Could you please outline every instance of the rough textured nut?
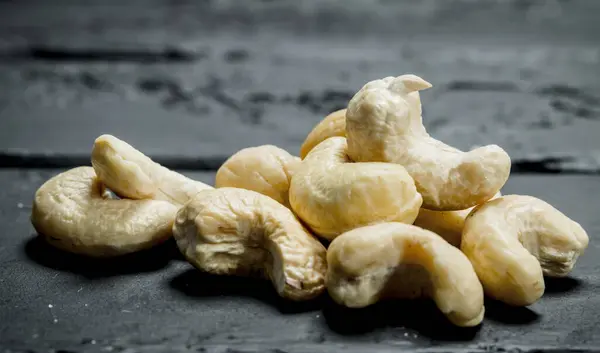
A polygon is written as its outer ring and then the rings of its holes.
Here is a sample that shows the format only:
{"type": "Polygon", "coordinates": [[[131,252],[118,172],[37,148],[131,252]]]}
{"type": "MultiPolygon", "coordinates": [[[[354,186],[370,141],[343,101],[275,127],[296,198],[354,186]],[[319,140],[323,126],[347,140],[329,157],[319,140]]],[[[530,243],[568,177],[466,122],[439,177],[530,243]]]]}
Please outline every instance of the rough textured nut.
{"type": "Polygon", "coordinates": [[[423,197],[423,208],[435,210],[459,210],[468,208],[489,200],[505,183],[509,175],[511,164],[508,154],[497,145],[490,145],[464,152],[440,142],[429,135],[422,124],[421,109],[417,91],[431,87],[429,83],[414,75],[404,75],[395,78],[389,77],[369,82],[360,89],[350,101],[346,114],[346,132],[348,140],[348,156],[358,162],[389,162],[403,165],[415,181],[417,188],[423,197]]]}
{"type": "MultiPolygon", "coordinates": [[[[433,232],[439,235],[455,247],[460,247],[465,221],[466,218],[475,207],[472,207],[464,210],[452,211],[433,211],[421,208],[414,224],[415,225],[433,232]]],[[[492,199],[500,197],[502,193],[498,192],[492,199]]]]}
{"type": "Polygon", "coordinates": [[[91,167],[78,167],[54,176],[43,184],[36,192],[31,217],[31,221],[36,231],[55,247],[71,252],[96,257],[107,257],[121,255],[145,249],[162,242],[171,236],[171,229],[177,211],[177,207],[166,201],[148,200],[107,199],[102,186],[91,167]]]}
{"type": "Polygon", "coordinates": [[[337,136],[341,137],[345,137],[346,115],[346,109],[342,109],[332,113],[327,116],[313,128],[302,145],[300,151],[300,156],[303,160],[311,150],[320,143],[328,138],[337,136]]]}
{"type": "Polygon", "coordinates": [[[354,228],[380,222],[395,221],[406,223],[413,223],[417,215],[422,202],[421,196],[417,191],[413,180],[401,165],[386,163],[351,163],[346,154],[347,146],[346,139],[342,137],[332,137],[316,146],[303,161],[292,178],[290,190],[290,203],[293,210],[316,234],[328,239],[332,239],[344,232],[354,228]]]}
{"type": "Polygon", "coordinates": [[[324,291],[326,270],[326,251],[323,245],[305,229],[290,210],[267,196],[248,190],[225,187],[201,192],[178,212],[173,229],[173,234],[179,248],[189,262],[199,269],[213,274],[250,276],[255,275],[270,278],[280,296],[295,300],[307,300],[315,297],[324,291]]]}
{"type": "Polygon", "coordinates": [[[217,171],[215,185],[217,188],[226,187],[236,187],[255,191],[272,198],[289,208],[289,203],[288,199],[290,182],[294,169],[297,168],[301,161],[298,157],[293,156],[286,151],[273,145],[264,145],[262,146],[242,149],[229,158],[217,171]]]}
{"type": "Polygon", "coordinates": [[[327,288],[330,295],[339,304],[355,308],[368,306],[380,300],[391,298],[402,298],[409,299],[423,297],[432,298],[438,307],[456,326],[475,326],[481,322],[484,314],[483,289],[471,264],[464,254],[435,234],[415,226],[399,223],[381,223],[374,225],[355,229],[341,235],[332,241],[328,249],[327,259],[328,263],[327,288]]]}
{"type": "Polygon", "coordinates": [[[92,152],[92,165],[100,180],[110,189],[120,196],[132,199],[152,199],[169,201],[177,205],[181,205],[185,203],[198,192],[212,187],[201,182],[190,179],[176,172],[170,170],[153,161],[135,148],[123,141],[111,135],[102,135],[95,140],[92,152]]]}
{"type": "Polygon", "coordinates": [[[466,219],[462,240],[461,249],[470,259],[488,295],[512,305],[520,306],[532,304],[543,295],[545,287],[543,276],[565,276],[571,271],[578,257],[588,245],[588,236],[581,226],[544,201],[530,196],[514,195],[507,195],[478,206],[466,219]]]}

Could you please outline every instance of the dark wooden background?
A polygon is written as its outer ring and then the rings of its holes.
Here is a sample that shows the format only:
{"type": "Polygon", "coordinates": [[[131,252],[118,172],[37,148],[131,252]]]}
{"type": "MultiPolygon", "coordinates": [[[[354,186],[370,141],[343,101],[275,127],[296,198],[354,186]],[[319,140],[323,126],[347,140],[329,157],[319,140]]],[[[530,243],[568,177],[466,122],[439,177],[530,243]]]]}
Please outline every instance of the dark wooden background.
{"type": "Polygon", "coordinates": [[[230,1],[0,0],[0,221],[0,347],[10,351],[107,351],[308,352],[425,350],[485,351],[600,348],[598,255],[600,163],[600,1],[471,0],[377,1],[230,1]],[[485,324],[477,330],[457,330],[444,324],[430,307],[380,306],[356,314],[334,308],[327,298],[305,307],[278,302],[267,284],[199,276],[169,248],[110,264],[84,261],[56,252],[36,240],[28,219],[33,192],[49,177],[67,168],[88,163],[93,139],[103,133],[115,134],[162,163],[210,183],[220,163],[240,148],[272,143],[296,154],[309,129],[328,113],[345,106],[353,93],[369,80],[412,72],[433,83],[433,88],[422,93],[425,124],[432,135],[462,149],[490,143],[500,144],[513,158],[513,174],[504,191],[535,195],[552,203],[586,227],[593,242],[570,279],[548,282],[547,296],[528,309],[511,309],[490,301],[485,324]]]}

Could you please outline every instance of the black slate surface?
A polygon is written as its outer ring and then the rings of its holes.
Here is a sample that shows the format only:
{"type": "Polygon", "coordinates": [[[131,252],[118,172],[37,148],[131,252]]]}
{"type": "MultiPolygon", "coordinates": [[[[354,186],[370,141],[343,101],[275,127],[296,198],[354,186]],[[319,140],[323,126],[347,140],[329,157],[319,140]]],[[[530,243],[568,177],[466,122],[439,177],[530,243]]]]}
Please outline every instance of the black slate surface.
{"type": "MultiPolygon", "coordinates": [[[[600,221],[597,216],[600,178],[593,176],[512,176],[504,189],[504,193],[523,193],[543,198],[583,225],[591,238],[590,246],[569,278],[548,281],[546,293],[538,303],[526,308],[511,308],[494,301],[486,301],[486,318],[480,328],[460,329],[449,325],[430,302],[399,301],[382,304],[363,310],[347,310],[334,305],[326,295],[312,302],[297,304],[279,299],[268,282],[237,278],[206,276],[195,270],[180,258],[172,243],[145,253],[111,262],[83,260],[54,250],[36,238],[29,220],[32,195],[41,184],[59,170],[2,170],[0,174],[0,221],[3,227],[0,233],[0,347],[6,352],[273,352],[376,352],[417,351],[421,352],[456,351],[533,352],[542,349],[560,351],[600,351],[600,276],[598,272],[600,253],[600,221]]],[[[196,179],[211,183],[214,177],[212,173],[186,173],[196,179]]]]}
{"type": "Polygon", "coordinates": [[[464,0],[224,1],[164,0],[133,1],[81,0],[0,1],[0,222],[0,352],[183,352],[302,352],[475,351],[600,350],[599,238],[600,142],[600,26],[598,1],[464,0]],[[104,132],[117,135],[170,168],[214,171],[190,175],[211,183],[219,163],[240,148],[272,143],[296,154],[307,133],[326,113],[344,106],[352,94],[368,80],[407,72],[421,75],[435,86],[422,94],[425,124],[432,135],[462,149],[495,142],[511,153],[514,173],[504,191],[540,196],[583,224],[591,238],[590,247],[569,279],[549,281],[545,298],[529,308],[510,308],[488,301],[485,323],[477,329],[462,330],[449,326],[430,303],[389,303],[358,311],[341,310],[326,297],[307,304],[288,304],[277,297],[267,282],[202,276],[181,259],[172,244],[112,263],[83,260],[57,251],[36,240],[29,219],[31,198],[36,188],[59,169],[88,163],[93,139],[104,132]],[[562,173],[554,175],[521,175],[517,173],[562,173]]]}

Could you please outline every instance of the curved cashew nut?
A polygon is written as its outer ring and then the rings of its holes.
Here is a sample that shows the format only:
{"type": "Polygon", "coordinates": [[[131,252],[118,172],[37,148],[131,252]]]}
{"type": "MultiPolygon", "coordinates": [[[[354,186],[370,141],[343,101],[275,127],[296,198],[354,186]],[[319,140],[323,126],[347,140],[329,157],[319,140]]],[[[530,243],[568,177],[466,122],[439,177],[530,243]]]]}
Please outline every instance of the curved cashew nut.
{"type": "Polygon", "coordinates": [[[168,202],[155,200],[146,200],[108,199],[104,197],[104,189],[91,167],[78,167],[57,175],[48,180],[36,191],[31,217],[31,221],[36,231],[55,247],[71,252],[96,257],[107,257],[121,255],[149,248],[168,239],[172,233],[171,229],[177,211],[177,207],[168,202]]]}
{"type": "Polygon", "coordinates": [[[543,295],[545,287],[543,276],[566,276],[572,269],[578,257],[588,245],[589,239],[584,229],[578,224],[544,201],[530,196],[516,195],[507,195],[476,207],[466,220],[462,240],[461,249],[471,261],[488,295],[512,305],[521,306],[532,304],[543,295]]]}
{"type": "MultiPolygon", "coordinates": [[[[463,210],[449,211],[434,211],[423,208],[420,209],[414,224],[415,225],[434,232],[442,237],[456,247],[460,247],[460,242],[465,219],[475,206],[463,210]]],[[[345,115],[346,109],[342,109],[331,114],[314,127],[307,137],[301,149],[301,157],[303,158],[317,145],[330,137],[339,136],[345,137],[345,130],[346,124],[345,115]]],[[[410,98],[420,108],[420,102],[418,92],[412,92],[410,98]]],[[[501,196],[499,191],[492,199],[501,196]]]]}
{"type": "MultiPolygon", "coordinates": [[[[475,207],[475,206],[464,210],[452,211],[434,211],[421,208],[414,224],[415,225],[433,232],[439,235],[454,246],[460,248],[463,230],[466,218],[475,207]]],[[[495,199],[501,196],[500,191],[491,198],[495,199]]]]}
{"type": "Polygon", "coordinates": [[[315,297],[324,291],[326,270],[326,251],[323,245],[304,228],[291,211],[271,198],[249,190],[225,187],[201,192],[178,212],[173,229],[173,234],[179,248],[189,262],[199,269],[213,274],[232,275],[257,275],[271,279],[279,295],[294,300],[307,300],[315,297]]]}
{"type": "Polygon", "coordinates": [[[312,149],[320,143],[328,138],[337,136],[340,137],[346,137],[345,126],[346,128],[346,109],[342,109],[332,113],[327,116],[314,127],[308,135],[301,147],[300,152],[300,158],[304,159],[312,149]]]}
{"type": "Polygon", "coordinates": [[[169,201],[177,205],[182,205],[200,191],[213,188],[201,182],[190,179],[176,172],[170,170],[153,161],[142,153],[127,143],[111,135],[102,135],[95,140],[92,152],[92,165],[100,180],[110,189],[119,195],[132,199],[152,199],[169,201]]]}
{"type": "Polygon", "coordinates": [[[497,145],[490,145],[478,148],[468,152],[463,152],[431,137],[426,131],[422,123],[421,110],[416,92],[431,87],[431,84],[414,75],[404,75],[397,77],[388,77],[370,82],[363,86],[350,101],[346,114],[346,130],[348,141],[348,156],[358,162],[391,162],[403,165],[415,181],[417,188],[423,197],[423,207],[432,210],[459,210],[471,207],[489,200],[505,183],[510,173],[511,161],[507,153],[497,145]]]}
{"type": "Polygon", "coordinates": [[[332,239],[344,232],[354,228],[380,222],[395,221],[406,223],[414,222],[422,202],[421,196],[417,191],[413,180],[401,165],[386,163],[351,163],[346,154],[347,146],[346,139],[342,137],[332,137],[316,146],[303,161],[292,178],[290,189],[290,203],[293,210],[316,234],[328,239],[332,239]]]}
{"type": "Polygon", "coordinates": [[[288,199],[290,182],[294,170],[300,163],[300,158],[290,155],[287,151],[272,145],[265,145],[261,146],[242,149],[229,158],[217,171],[215,185],[217,188],[226,187],[236,187],[255,191],[272,198],[289,208],[289,203],[288,199]]]}
{"type": "Polygon", "coordinates": [[[410,225],[399,223],[382,223],[355,229],[341,235],[332,241],[328,249],[327,259],[328,263],[327,288],[330,295],[338,303],[352,308],[365,307],[383,299],[392,298],[409,299],[423,297],[430,297],[451,322],[459,326],[475,326],[481,322],[484,314],[483,289],[471,264],[465,255],[432,232],[410,225]]]}

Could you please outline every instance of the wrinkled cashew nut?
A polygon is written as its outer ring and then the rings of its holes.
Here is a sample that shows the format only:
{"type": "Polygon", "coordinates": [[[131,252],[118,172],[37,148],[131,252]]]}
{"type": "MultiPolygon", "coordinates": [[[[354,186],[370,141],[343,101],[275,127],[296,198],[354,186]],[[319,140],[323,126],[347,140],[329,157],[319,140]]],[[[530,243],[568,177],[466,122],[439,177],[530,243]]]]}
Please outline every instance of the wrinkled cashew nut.
{"type": "MultiPolygon", "coordinates": [[[[415,225],[433,232],[439,235],[454,246],[460,248],[463,230],[466,218],[475,207],[475,206],[464,210],[452,211],[434,211],[421,208],[414,224],[415,225]]],[[[491,198],[495,199],[501,196],[500,191],[491,198]]]]}
{"type": "Polygon", "coordinates": [[[413,180],[401,165],[386,163],[351,163],[346,154],[347,146],[346,139],[342,137],[332,137],[316,146],[304,159],[292,178],[290,189],[290,203],[293,210],[315,233],[327,239],[332,239],[344,232],[354,228],[380,222],[393,221],[408,223],[414,222],[422,202],[421,196],[417,191],[413,180]]]}
{"type": "Polygon", "coordinates": [[[434,210],[459,210],[468,208],[487,201],[504,185],[510,173],[511,161],[507,153],[497,145],[490,145],[464,152],[443,143],[431,137],[426,131],[422,123],[421,108],[418,91],[431,87],[431,84],[415,75],[405,75],[397,77],[388,77],[367,83],[356,93],[349,103],[346,114],[346,131],[348,142],[348,154],[352,160],[359,162],[384,162],[397,163],[404,166],[415,181],[417,188],[423,197],[423,208],[434,210]]]}
{"type": "Polygon", "coordinates": [[[326,251],[323,245],[303,227],[290,210],[267,196],[248,190],[226,187],[201,192],[179,210],[173,228],[173,234],[179,248],[189,262],[202,271],[219,275],[259,276],[269,278],[280,295],[293,300],[307,300],[317,296],[325,290],[326,262],[326,251]]]}
{"type": "Polygon", "coordinates": [[[177,211],[177,207],[166,201],[148,200],[107,199],[103,185],[98,180],[92,167],[78,167],[59,174],[46,181],[36,192],[31,217],[31,221],[36,231],[52,245],[65,251],[95,257],[108,257],[122,255],[149,248],[168,239],[172,233],[172,225],[177,211]]]}
{"type": "Polygon", "coordinates": [[[323,141],[331,137],[346,137],[346,133],[345,129],[346,125],[346,109],[342,109],[332,113],[327,116],[314,127],[308,135],[301,147],[300,152],[300,158],[304,159],[313,148],[323,141]]]}
{"type": "Polygon", "coordinates": [[[110,189],[120,196],[132,199],[152,199],[169,201],[176,205],[182,205],[200,191],[213,188],[201,182],[190,179],[176,172],[170,170],[153,161],[142,153],[127,143],[111,135],[102,135],[95,140],[92,152],[92,165],[100,180],[110,189]]]}
{"type": "Polygon", "coordinates": [[[328,249],[327,259],[328,263],[327,288],[330,295],[337,303],[354,308],[369,306],[380,300],[395,298],[410,299],[424,297],[432,298],[438,307],[453,324],[460,326],[476,326],[482,321],[484,314],[483,289],[471,264],[465,255],[432,232],[410,225],[399,223],[381,223],[374,225],[355,229],[341,235],[332,241],[328,249]]]}
{"type": "Polygon", "coordinates": [[[543,295],[545,288],[543,275],[557,277],[566,276],[573,268],[577,259],[587,247],[589,240],[585,231],[581,226],[547,203],[534,197],[519,195],[507,195],[476,207],[466,219],[462,240],[461,249],[471,261],[486,291],[489,296],[515,306],[531,305],[543,295]]]}
{"type": "Polygon", "coordinates": [[[289,189],[291,178],[295,169],[300,163],[300,158],[290,155],[287,151],[272,145],[261,146],[242,149],[229,158],[219,169],[216,174],[215,186],[218,188],[225,187],[236,187],[255,191],[270,197],[289,208],[289,189]]]}

